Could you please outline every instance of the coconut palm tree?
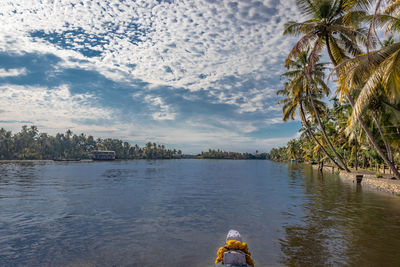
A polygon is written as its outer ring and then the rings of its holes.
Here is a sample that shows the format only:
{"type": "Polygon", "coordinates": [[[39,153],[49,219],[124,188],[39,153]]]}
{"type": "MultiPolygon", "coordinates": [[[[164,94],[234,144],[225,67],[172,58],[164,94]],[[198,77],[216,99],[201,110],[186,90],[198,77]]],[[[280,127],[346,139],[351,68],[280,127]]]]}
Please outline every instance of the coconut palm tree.
{"type": "MultiPolygon", "coordinates": [[[[281,75],[290,79],[287,85],[288,92],[290,92],[296,97],[300,98],[304,95],[307,99],[307,101],[303,101],[301,104],[309,103],[313,109],[311,113],[318,123],[325,139],[326,139],[328,145],[331,149],[342,166],[340,168],[350,172],[342,158],[337,152],[330,141],[320,117],[320,110],[317,106],[316,101],[324,95],[329,95],[330,90],[328,86],[325,84],[324,79],[326,67],[326,63],[316,63],[311,73],[307,74],[310,57],[308,51],[303,51],[296,60],[288,60],[286,65],[289,71],[281,75]]],[[[320,108],[322,106],[320,102],[319,104],[320,108]]]]}
{"type": "MultiPolygon", "coordinates": [[[[281,75],[289,79],[284,89],[277,91],[277,95],[282,95],[286,97],[277,103],[283,104],[283,120],[287,121],[289,118],[293,120],[296,113],[296,109],[299,109],[302,122],[306,127],[308,132],[329,158],[341,169],[347,168],[331,144],[331,148],[344,167],[344,168],[336,162],[315,137],[306,118],[305,109],[312,115],[317,118],[320,124],[319,114],[324,108],[324,103],[318,99],[329,93],[329,89],[323,80],[325,65],[324,63],[319,63],[315,65],[312,74],[313,91],[310,90],[310,81],[304,77],[307,70],[308,54],[307,52],[303,52],[296,61],[290,60],[288,64],[289,71],[281,75]],[[315,90],[315,89],[320,88],[322,89],[315,90]]],[[[323,127],[320,123],[321,129],[325,132],[323,127]]],[[[327,138],[326,132],[324,135],[327,138]]]]}
{"type": "MultiPolygon", "coordinates": [[[[389,156],[385,154],[374,137],[362,118],[363,108],[378,94],[383,91],[389,100],[393,102],[399,102],[400,90],[400,42],[392,42],[387,42],[387,45],[378,50],[346,60],[337,67],[338,77],[338,89],[342,95],[345,95],[353,107],[353,110],[350,121],[358,121],[368,136],[378,153],[393,172],[399,180],[400,174],[396,169],[390,157],[391,151],[385,139],[376,117],[374,118],[382,138],[389,156]],[[360,86],[362,87],[361,91],[355,103],[351,96],[351,91],[360,86]]],[[[374,14],[372,23],[383,25],[387,25],[386,31],[396,32],[400,30],[400,1],[396,0],[388,0],[389,5],[385,10],[384,14],[374,14]]]]}
{"type": "MultiPolygon", "coordinates": [[[[303,35],[293,48],[287,57],[285,65],[288,67],[293,58],[299,57],[304,50],[312,47],[310,55],[308,58],[307,69],[305,73],[305,78],[311,81],[311,73],[319,59],[324,46],[326,46],[329,56],[334,66],[341,62],[347,58],[347,54],[356,55],[360,54],[362,51],[358,44],[364,42],[367,37],[367,30],[358,26],[359,21],[354,18],[366,15],[365,7],[369,5],[371,1],[365,0],[358,1],[344,0],[324,0],[320,1],[298,0],[296,2],[304,14],[310,16],[310,19],[300,23],[292,21],[285,24],[284,35],[292,35],[297,36],[301,34],[303,35]]],[[[320,117],[316,110],[315,115],[329,146],[335,154],[336,158],[340,161],[347,171],[349,171],[341,156],[336,151],[328,137],[325,130],[322,125],[320,117]]],[[[309,81],[310,85],[308,90],[314,89],[311,82],[309,81]]],[[[313,103],[311,98],[311,105],[313,103]]]]}
{"type": "Polygon", "coordinates": [[[303,151],[302,150],[299,141],[295,139],[291,139],[287,144],[287,153],[290,160],[297,160],[301,158],[302,158],[303,151]]]}
{"type": "MultiPolygon", "coordinates": [[[[382,48],[366,55],[359,56],[343,63],[341,67],[342,72],[353,70],[349,77],[342,75],[341,85],[352,86],[356,84],[365,83],[358,98],[352,115],[355,119],[361,112],[363,107],[378,91],[383,89],[387,96],[391,100],[395,100],[399,98],[400,94],[400,43],[394,41],[393,35],[388,36],[390,37],[382,43],[382,48]]],[[[387,0],[388,5],[382,14],[377,13],[372,16],[366,16],[365,20],[371,22],[371,27],[380,26],[386,26],[385,32],[395,33],[400,31],[400,0],[387,0]]],[[[382,1],[378,1],[377,5],[377,9],[382,1]]]]}
{"type": "MultiPolygon", "coordinates": [[[[286,61],[286,65],[293,58],[298,56],[306,47],[312,47],[308,66],[307,79],[310,79],[310,74],[325,46],[332,63],[335,67],[344,60],[348,58],[347,54],[355,56],[359,55],[361,51],[358,44],[368,39],[369,35],[365,29],[358,27],[360,21],[355,18],[365,16],[367,9],[373,1],[367,0],[324,0],[320,1],[316,0],[297,0],[297,3],[304,14],[312,17],[308,20],[300,23],[296,22],[288,22],[285,26],[284,34],[296,35],[304,35],[296,44],[290,52],[286,61]]],[[[384,161],[392,170],[396,177],[400,179],[400,174],[392,163],[383,152],[361,115],[356,117],[358,121],[367,135],[370,141],[384,161]]],[[[354,87],[338,86],[342,96],[344,95],[351,106],[355,109],[355,102],[351,92],[354,87]]],[[[347,74],[345,71],[341,71],[342,76],[347,74]]],[[[392,44],[390,47],[396,46],[392,44]]],[[[374,42],[369,42],[370,45],[374,42]]],[[[376,77],[371,80],[376,80],[376,77]]],[[[388,76],[393,77],[393,75],[388,76]]]]}
{"type": "Polygon", "coordinates": [[[348,54],[355,56],[363,52],[358,44],[362,43],[366,40],[368,32],[365,28],[358,27],[359,21],[357,18],[367,15],[365,9],[371,4],[372,0],[297,0],[296,2],[303,14],[309,16],[308,20],[301,22],[290,21],[285,24],[284,35],[289,35],[296,36],[303,35],[295,45],[287,57],[286,66],[291,59],[298,57],[305,49],[312,47],[311,53],[309,59],[308,70],[310,73],[318,60],[323,49],[326,46],[330,58],[333,64],[336,65],[346,59],[348,54]]]}

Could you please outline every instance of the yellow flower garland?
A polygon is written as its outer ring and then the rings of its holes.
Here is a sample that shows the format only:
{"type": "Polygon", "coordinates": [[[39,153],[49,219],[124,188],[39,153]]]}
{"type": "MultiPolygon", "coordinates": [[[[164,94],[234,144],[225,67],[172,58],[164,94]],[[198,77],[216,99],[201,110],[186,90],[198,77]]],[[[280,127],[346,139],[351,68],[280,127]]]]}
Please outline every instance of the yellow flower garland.
{"type": "Polygon", "coordinates": [[[248,248],[247,243],[243,242],[243,243],[239,241],[235,240],[228,240],[225,245],[224,247],[220,247],[217,253],[217,257],[215,261],[215,265],[216,264],[220,262],[223,262],[224,253],[230,250],[239,250],[246,254],[246,260],[247,264],[254,267],[254,263],[252,257],[251,259],[251,254],[248,250],[248,248]]]}

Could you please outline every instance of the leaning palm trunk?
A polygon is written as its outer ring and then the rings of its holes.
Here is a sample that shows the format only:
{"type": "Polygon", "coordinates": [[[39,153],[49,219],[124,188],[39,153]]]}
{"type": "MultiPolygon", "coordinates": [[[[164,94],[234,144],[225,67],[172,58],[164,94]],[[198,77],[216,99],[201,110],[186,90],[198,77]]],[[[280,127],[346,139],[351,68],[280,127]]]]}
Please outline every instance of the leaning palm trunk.
{"type": "MultiPolygon", "coordinates": [[[[364,131],[367,135],[370,141],[380,156],[389,167],[395,175],[397,179],[400,179],[400,174],[394,165],[393,162],[391,162],[378,144],[365,122],[362,118],[360,114],[358,113],[356,117],[357,119],[364,131]]],[[[326,46],[327,44],[327,51],[333,65],[334,65],[335,68],[338,64],[334,58],[331,51],[329,41],[328,39],[326,46]]],[[[348,101],[354,110],[355,106],[354,100],[352,96],[351,96],[349,92],[346,92],[346,97],[348,101]]]]}
{"type": "Polygon", "coordinates": [[[393,162],[393,155],[392,150],[390,144],[389,144],[384,136],[382,129],[380,125],[376,116],[376,114],[372,114],[374,115],[372,116],[378,130],[381,136],[382,141],[383,141],[386,148],[387,155],[389,160],[392,162],[393,162]]]}
{"type": "Polygon", "coordinates": [[[314,140],[321,148],[324,152],[331,160],[339,169],[343,170],[343,167],[338,164],[334,159],[326,150],[318,140],[313,133],[310,126],[307,121],[305,117],[304,109],[303,108],[302,103],[300,103],[301,118],[303,123],[305,124],[307,131],[309,134],[314,140]]]}
{"type": "Polygon", "coordinates": [[[340,163],[344,166],[339,169],[343,169],[343,167],[346,171],[347,172],[351,172],[348,168],[346,164],[344,162],[342,158],[337,152],[335,148],[333,146],[330,140],[327,135],[325,130],[322,124],[320,119],[318,110],[316,108],[310,91],[308,87],[307,88],[307,93],[314,111],[315,115],[315,116],[323,134],[324,138],[326,139],[329,146],[333,152],[340,163]]]}

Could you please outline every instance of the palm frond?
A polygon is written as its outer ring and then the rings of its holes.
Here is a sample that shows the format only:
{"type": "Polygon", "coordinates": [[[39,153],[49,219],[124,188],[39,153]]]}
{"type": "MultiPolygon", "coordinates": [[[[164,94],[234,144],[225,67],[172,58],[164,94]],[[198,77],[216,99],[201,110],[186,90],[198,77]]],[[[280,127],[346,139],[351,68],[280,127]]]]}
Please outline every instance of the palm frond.
{"type": "Polygon", "coordinates": [[[376,18],[374,22],[376,26],[381,28],[382,27],[386,26],[385,32],[392,32],[399,31],[400,29],[400,18],[387,14],[376,14],[378,15],[373,16],[369,16],[365,17],[365,21],[371,23],[371,22],[374,16],[376,18]]]}
{"type": "Polygon", "coordinates": [[[285,64],[286,68],[289,64],[291,59],[295,58],[308,48],[313,41],[317,38],[316,33],[315,31],[311,32],[302,37],[295,45],[287,57],[285,64]]]}
{"type": "MultiPolygon", "coordinates": [[[[345,38],[349,40],[355,44],[352,45],[358,47],[359,50],[361,50],[359,47],[359,43],[365,43],[367,36],[368,31],[364,28],[358,28],[350,27],[342,25],[330,25],[328,28],[329,32],[337,33],[341,36],[345,36],[345,38]]],[[[374,46],[376,45],[376,38],[372,37],[371,40],[371,45],[374,46]]]]}
{"type": "Polygon", "coordinates": [[[400,1],[396,0],[388,0],[389,6],[386,7],[384,11],[387,14],[392,14],[398,10],[399,8],[400,10],[400,1]]]}
{"type": "Polygon", "coordinates": [[[340,43],[345,49],[348,53],[354,56],[358,55],[362,53],[362,51],[353,38],[350,38],[344,34],[339,34],[340,38],[339,41],[340,43]]]}
{"type": "Polygon", "coordinates": [[[352,114],[353,120],[357,120],[355,119],[358,118],[362,111],[362,109],[365,105],[372,95],[374,95],[376,91],[379,87],[381,83],[383,74],[385,69],[383,66],[379,66],[372,74],[367,81],[362,89],[360,94],[358,97],[353,110],[352,114]]]}
{"type": "Polygon", "coordinates": [[[387,26],[385,31],[388,32],[396,32],[400,31],[400,19],[398,18],[393,17],[389,22],[387,26]]]}
{"type": "Polygon", "coordinates": [[[330,50],[336,62],[336,63],[340,63],[345,59],[347,58],[346,54],[344,49],[339,46],[336,39],[334,37],[330,36],[329,35],[330,49],[330,50]]]}
{"type": "Polygon", "coordinates": [[[282,74],[280,75],[287,78],[294,78],[300,74],[301,72],[301,70],[296,70],[292,71],[289,71],[282,74]]]}
{"type": "Polygon", "coordinates": [[[322,37],[319,37],[314,43],[313,49],[312,49],[308,58],[308,64],[307,71],[307,75],[311,75],[312,72],[316,63],[318,62],[321,56],[321,53],[325,43],[322,37]]]}
{"type": "Polygon", "coordinates": [[[302,10],[304,14],[309,15],[313,15],[316,10],[316,8],[314,4],[314,1],[310,0],[296,0],[296,3],[298,7],[302,10]]]}
{"type": "Polygon", "coordinates": [[[295,113],[296,109],[296,105],[291,104],[293,103],[289,103],[283,107],[283,119],[284,121],[288,121],[290,119],[294,120],[295,113]]]}
{"type": "Polygon", "coordinates": [[[384,87],[386,94],[389,98],[396,99],[400,96],[400,48],[396,53],[392,54],[389,58],[382,63],[385,67],[384,74],[382,78],[383,87],[384,87]]]}
{"type": "Polygon", "coordinates": [[[344,61],[335,68],[338,74],[338,82],[340,90],[350,90],[360,85],[365,83],[368,79],[373,71],[379,67],[386,59],[395,53],[400,49],[400,43],[394,43],[394,44],[384,47],[379,50],[372,52],[368,55],[368,54],[361,55],[344,61]]]}
{"type": "Polygon", "coordinates": [[[366,44],[367,52],[369,53],[370,48],[373,48],[373,41],[372,39],[376,36],[377,39],[378,37],[376,33],[375,26],[376,17],[378,14],[378,12],[382,3],[382,0],[377,0],[376,6],[375,10],[374,15],[371,21],[367,36],[366,44]]]}
{"type": "Polygon", "coordinates": [[[325,96],[329,96],[330,93],[330,89],[324,81],[324,80],[319,77],[315,76],[314,78],[317,84],[321,87],[322,91],[325,95],[325,96]]]}
{"type": "Polygon", "coordinates": [[[346,11],[348,11],[354,8],[356,8],[364,10],[368,10],[372,5],[375,1],[373,0],[343,0],[342,3],[343,9],[346,11]]]}
{"type": "Polygon", "coordinates": [[[311,20],[310,20],[303,22],[299,23],[294,21],[289,21],[284,24],[284,30],[283,35],[288,35],[297,36],[301,34],[307,33],[311,31],[315,28],[315,21],[311,20]]]}
{"type": "Polygon", "coordinates": [[[350,11],[346,13],[343,17],[339,17],[335,22],[337,22],[333,24],[339,24],[339,26],[342,22],[344,26],[348,26],[357,27],[360,23],[364,22],[364,18],[368,15],[368,12],[364,10],[357,10],[355,11],[350,11]]]}

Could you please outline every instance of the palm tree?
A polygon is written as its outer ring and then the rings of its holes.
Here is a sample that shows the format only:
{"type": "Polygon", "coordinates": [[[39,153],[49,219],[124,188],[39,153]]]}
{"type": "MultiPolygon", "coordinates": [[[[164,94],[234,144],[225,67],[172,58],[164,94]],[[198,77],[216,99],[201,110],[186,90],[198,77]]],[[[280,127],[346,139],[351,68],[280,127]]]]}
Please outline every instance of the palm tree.
{"type": "MultiPolygon", "coordinates": [[[[359,28],[356,17],[366,15],[366,12],[362,9],[371,4],[369,0],[354,1],[350,0],[337,0],[333,1],[325,0],[320,1],[316,0],[297,0],[298,5],[304,14],[311,16],[310,19],[300,23],[292,21],[285,24],[285,28],[284,35],[292,35],[296,36],[300,34],[304,35],[295,45],[286,60],[286,66],[288,66],[293,58],[300,56],[303,51],[312,46],[312,49],[307,64],[307,69],[305,76],[310,84],[308,90],[313,89],[313,83],[311,83],[311,74],[315,66],[319,59],[324,46],[326,46],[330,58],[335,67],[340,62],[347,58],[346,52],[352,55],[357,55],[362,52],[358,44],[367,39],[367,31],[363,28],[359,28]]],[[[348,172],[350,172],[343,160],[331,143],[322,125],[318,111],[315,109],[315,116],[327,141],[329,146],[335,154],[336,157],[348,172]]],[[[312,106],[313,101],[310,98],[312,106]]]]}
{"type": "MultiPolygon", "coordinates": [[[[285,34],[297,35],[302,34],[304,35],[296,44],[288,56],[286,63],[287,65],[291,58],[298,56],[306,47],[312,47],[308,68],[307,78],[310,79],[310,74],[315,65],[325,45],[332,63],[335,67],[340,63],[347,58],[346,52],[354,56],[360,55],[361,50],[357,44],[369,38],[364,28],[358,28],[358,21],[354,18],[365,16],[367,8],[374,1],[366,0],[338,0],[332,1],[324,0],[320,1],[316,0],[297,0],[298,5],[304,14],[313,16],[311,19],[301,23],[293,22],[288,22],[285,26],[285,34]]],[[[369,139],[382,158],[389,166],[400,180],[400,174],[383,152],[367,125],[361,116],[357,116],[358,121],[367,135],[369,139]]],[[[340,86],[338,89],[346,98],[354,110],[355,105],[351,90],[354,87],[340,86]]],[[[339,78],[345,76],[346,72],[342,70],[342,75],[338,74],[339,78]]],[[[392,50],[394,45],[391,45],[392,50]]],[[[366,56],[368,62],[368,55],[366,56]]]]}
{"type": "MultiPolygon", "coordinates": [[[[400,94],[400,42],[389,44],[380,49],[367,54],[358,56],[352,59],[346,60],[337,67],[339,90],[341,94],[346,96],[353,107],[353,110],[350,121],[358,121],[366,133],[378,153],[393,172],[399,180],[400,174],[395,167],[390,156],[391,152],[380,128],[379,123],[375,118],[376,123],[387,150],[389,157],[383,151],[364,121],[361,115],[365,106],[382,90],[390,101],[398,102],[400,94]],[[355,103],[350,94],[351,91],[361,86],[361,91],[355,103]]],[[[400,31],[400,4],[398,0],[387,0],[392,4],[387,7],[384,14],[377,14],[373,17],[382,25],[387,25],[386,31],[400,31]],[[396,13],[396,17],[391,15],[396,13]]]]}
{"type": "Polygon", "coordinates": [[[286,66],[291,59],[298,57],[307,48],[312,47],[308,65],[309,74],[318,60],[324,46],[326,46],[330,59],[335,66],[348,56],[345,52],[354,56],[362,52],[358,44],[366,40],[367,36],[367,30],[363,28],[358,27],[358,17],[366,15],[365,8],[371,4],[372,0],[296,0],[297,4],[304,14],[310,16],[310,19],[303,22],[288,21],[285,25],[284,35],[289,35],[296,36],[303,35],[293,48],[287,57],[286,66]]]}
{"type": "MultiPolygon", "coordinates": [[[[330,91],[329,87],[325,84],[324,80],[325,63],[316,63],[310,74],[308,76],[308,63],[310,59],[308,53],[308,52],[303,51],[296,60],[288,60],[286,65],[289,71],[281,75],[290,79],[290,80],[286,87],[287,92],[282,91],[278,91],[278,94],[284,94],[288,95],[292,93],[292,97],[297,98],[296,102],[291,102],[294,103],[299,102],[300,112],[304,113],[303,106],[305,104],[311,104],[312,110],[311,114],[315,117],[320,127],[324,137],[327,141],[328,145],[342,165],[340,166],[334,161],[337,166],[341,169],[345,169],[346,171],[350,172],[343,160],[331,143],[327,135],[324,127],[321,121],[320,114],[321,109],[317,107],[317,103],[321,107],[323,103],[317,99],[324,95],[328,96],[330,91]],[[302,99],[304,96],[306,100],[302,99]]],[[[290,106],[290,98],[285,105],[289,108],[290,106]]],[[[291,110],[287,109],[285,113],[290,114],[290,113],[286,112],[291,110]]],[[[305,115],[303,122],[306,122],[305,115]]],[[[301,117],[303,118],[303,113],[301,117]]]]}
{"type": "Polygon", "coordinates": [[[301,149],[301,147],[299,141],[295,139],[291,139],[287,144],[287,152],[289,159],[293,160],[297,160],[301,158],[303,153],[301,149]]]}

